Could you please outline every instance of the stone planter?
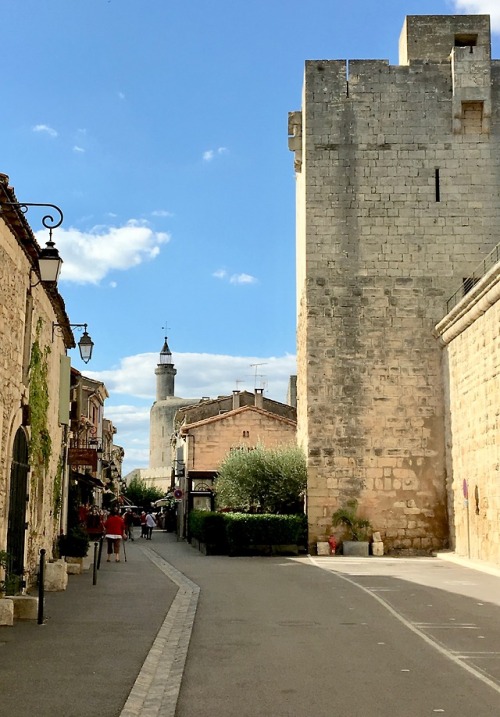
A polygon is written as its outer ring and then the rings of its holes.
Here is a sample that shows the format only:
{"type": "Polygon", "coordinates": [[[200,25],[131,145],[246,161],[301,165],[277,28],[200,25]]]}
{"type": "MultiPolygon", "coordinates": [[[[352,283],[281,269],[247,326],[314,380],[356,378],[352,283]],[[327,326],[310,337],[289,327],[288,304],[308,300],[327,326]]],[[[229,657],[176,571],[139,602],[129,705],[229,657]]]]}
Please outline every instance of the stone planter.
{"type": "Polygon", "coordinates": [[[317,555],[320,556],[330,556],[331,554],[330,546],[328,542],[326,541],[321,541],[316,543],[317,551],[317,555]]]}
{"type": "Polygon", "coordinates": [[[65,560],[67,564],[67,575],[74,574],[81,574],[83,570],[83,558],[79,557],[70,556],[66,556],[65,560]]]}
{"type": "Polygon", "coordinates": [[[14,622],[14,603],[12,599],[7,597],[1,598],[0,596],[0,625],[7,626],[13,626],[14,622]]]}
{"type": "Polygon", "coordinates": [[[369,541],[348,541],[344,540],[342,544],[342,551],[344,556],[357,557],[369,557],[369,541]]]}
{"type": "Polygon", "coordinates": [[[54,562],[48,562],[45,567],[45,576],[44,587],[47,592],[66,590],[68,581],[67,568],[67,563],[61,559],[54,562]]]}

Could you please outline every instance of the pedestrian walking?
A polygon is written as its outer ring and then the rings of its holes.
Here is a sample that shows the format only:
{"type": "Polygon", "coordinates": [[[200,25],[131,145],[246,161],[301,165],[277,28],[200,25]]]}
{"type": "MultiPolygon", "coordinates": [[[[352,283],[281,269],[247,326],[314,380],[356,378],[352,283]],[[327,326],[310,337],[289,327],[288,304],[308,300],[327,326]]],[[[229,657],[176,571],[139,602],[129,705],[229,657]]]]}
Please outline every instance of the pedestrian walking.
{"type": "Polygon", "coordinates": [[[147,536],[147,540],[151,540],[152,539],[152,535],[153,529],[156,525],[156,521],[154,517],[151,512],[148,512],[147,517],[146,515],[147,536]]]}
{"type": "Polygon", "coordinates": [[[147,538],[147,526],[146,522],[147,518],[146,513],[145,511],[142,511],[140,516],[141,534],[141,538],[147,538]]]}
{"type": "Polygon", "coordinates": [[[128,538],[132,541],[134,541],[134,533],[133,529],[134,525],[134,516],[132,511],[129,507],[125,513],[123,517],[125,525],[128,538]]]}
{"type": "Polygon", "coordinates": [[[111,556],[114,552],[116,562],[120,562],[120,548],[122,539],[126,539],[126,528],[123,518],[119,516],[117,510],[113,509],[110,515],[105,522],[105,535],[107,542],[107,562],[111,562],[111,556]]]}

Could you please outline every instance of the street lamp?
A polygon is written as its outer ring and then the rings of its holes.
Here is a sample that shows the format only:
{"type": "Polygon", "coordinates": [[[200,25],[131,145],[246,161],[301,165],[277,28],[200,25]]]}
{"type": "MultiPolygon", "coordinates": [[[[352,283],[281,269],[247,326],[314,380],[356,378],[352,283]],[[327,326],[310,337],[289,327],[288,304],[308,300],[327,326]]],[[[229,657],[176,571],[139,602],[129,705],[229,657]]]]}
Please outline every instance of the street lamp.
{"type": "MultiPolygon", "coordinates": [[[[63,261],[52,239],[52,231],[63,223],[63,214],[61,210],[57,205],[46,203],[8,202],[0,202],[0,209],[4,207],[13,207],[25,214],[30,207],[48,207],[54,209],[60,216],[56,219],[50,214],[46,214],[42,219],[43,226],[49,230],[49,240],[41,251],[38,257],[38,266],[41,282],[53,283],[57,281],[59,276],[63,261]]],[[[32,288],[40,282],[31,285],[32,288]]]]}
{"type": "MultiPolygon", "coordinates": [[[[88,363],[91,359],[94,345],[94,343],[87,331],[87,324],[70,324],[68,325],[72,328],[83,329],[83,333],[78,345],[81,359],[84,363],[88,363]]],[[[52,326],[52,340],[53,342],[56,331],[58,331],[58,335],[62,335],[60,331],[63,327],[59,324],[53,321],[52,326]]]]}

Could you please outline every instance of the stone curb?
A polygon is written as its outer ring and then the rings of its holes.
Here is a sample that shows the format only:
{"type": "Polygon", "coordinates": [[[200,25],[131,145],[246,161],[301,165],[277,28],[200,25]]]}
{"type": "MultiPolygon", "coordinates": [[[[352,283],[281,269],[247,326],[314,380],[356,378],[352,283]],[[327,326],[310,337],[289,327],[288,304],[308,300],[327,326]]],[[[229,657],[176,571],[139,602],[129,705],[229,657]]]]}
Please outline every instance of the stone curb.
{"type": "Polygon", "coordinates": [[[119,717],[174,717],[190,640],[198,603],[200,588],[151,549],[139,546],[144,555],[152,561],[179,589],[173,601],[119,717]]]}

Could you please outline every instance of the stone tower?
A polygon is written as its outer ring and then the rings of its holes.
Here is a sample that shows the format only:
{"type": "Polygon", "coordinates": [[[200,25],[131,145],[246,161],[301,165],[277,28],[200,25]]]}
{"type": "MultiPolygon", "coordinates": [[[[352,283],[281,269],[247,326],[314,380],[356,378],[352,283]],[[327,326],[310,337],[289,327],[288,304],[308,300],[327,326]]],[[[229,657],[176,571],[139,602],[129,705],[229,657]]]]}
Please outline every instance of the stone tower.
{"type": "Polygon", "coordinates": [[[446,302],[459,286],[470,287],[472,269],[497,244],[500,215],[500,62],[491,60],[489,16],[407,16],[400,39],[400,65],[391,67],[387,61],[306,61],[302,111],[289,114],[289,146],[295,153],[297,200],[297,252],[298,434],[308,459],[308,491],[309,539],[311,544],[331,533],[331,512],[351,498],[358,498],[361,511],[381,533],[387,549],[417,551],[444,547],[448,538],[446,464],[443,415],[447,407],[434,325],[447,313],[446,302]]]}
{"type": "Polygon", "coordinates": [[[159,362],[155,370],[156,378],[156,400],[150,409],[150,461],[149,470],[144,473],[145,478],[162,474],[162,479],[169,482],[172,468],[171,439],[175,414],[179,408],[198,402],[198,399],[183,399],[175,396],[175,378],[177,371],[174,366],[171,352],[168,345],[167,337],[165,337],[164,345],[160,353],[159,362]]]}

